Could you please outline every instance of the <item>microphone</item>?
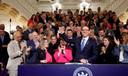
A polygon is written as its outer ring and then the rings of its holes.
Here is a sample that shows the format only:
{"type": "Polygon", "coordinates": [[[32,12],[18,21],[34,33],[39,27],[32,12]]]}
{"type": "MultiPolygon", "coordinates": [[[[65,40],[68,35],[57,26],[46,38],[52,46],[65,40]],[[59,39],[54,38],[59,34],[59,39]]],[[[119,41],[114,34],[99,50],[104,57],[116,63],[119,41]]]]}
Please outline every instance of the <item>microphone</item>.
{"type": "Polygon", "coordinates": [[[9,21],[11,22],[12,21],[10,17],[9,21]]]}

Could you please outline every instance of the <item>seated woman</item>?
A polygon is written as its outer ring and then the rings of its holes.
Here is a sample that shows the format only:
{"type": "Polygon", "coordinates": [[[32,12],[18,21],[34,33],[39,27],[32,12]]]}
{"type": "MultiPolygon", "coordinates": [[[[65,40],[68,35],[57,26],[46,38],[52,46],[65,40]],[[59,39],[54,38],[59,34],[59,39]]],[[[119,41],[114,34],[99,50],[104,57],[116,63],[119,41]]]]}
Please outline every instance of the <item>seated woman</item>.
{"type": "Polygon", "coordinates": [[[48,46],[48,40],[44,39],[42,40],[41,40],[39,48],[36,50],[38,51],[37,58],[38,61],[36,62],[41,63],[51,63],[52,61],[52,57],[47,50],[48,46]]]}
{"type": "Polygon", "coordinates": [[[54,56],[56,63],[66,63],[70,62],[73,58],[72,57],[72,50],[71,49],[66,47],[66,42],[62,39],[60,40],[60,44],[58,48],[58,49],[55,50],[54,56]]]}

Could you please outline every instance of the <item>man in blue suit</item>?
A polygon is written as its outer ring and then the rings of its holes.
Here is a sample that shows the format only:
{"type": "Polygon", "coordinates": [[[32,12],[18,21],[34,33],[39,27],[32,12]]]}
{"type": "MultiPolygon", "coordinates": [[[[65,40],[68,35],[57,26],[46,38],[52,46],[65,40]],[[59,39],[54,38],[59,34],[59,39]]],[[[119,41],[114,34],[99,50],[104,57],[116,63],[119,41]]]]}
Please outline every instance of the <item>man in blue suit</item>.
{"type": "Polygon", "coordinates": [[[88,26],[83,26],[82,29],[82,37],[78,38],[76,41],[76,53],[75,60],[81,63],[95,63],[96,62],[97,54],[97,47],[96,40],[94,39],[89,37],[90,31],[88,26]]]}

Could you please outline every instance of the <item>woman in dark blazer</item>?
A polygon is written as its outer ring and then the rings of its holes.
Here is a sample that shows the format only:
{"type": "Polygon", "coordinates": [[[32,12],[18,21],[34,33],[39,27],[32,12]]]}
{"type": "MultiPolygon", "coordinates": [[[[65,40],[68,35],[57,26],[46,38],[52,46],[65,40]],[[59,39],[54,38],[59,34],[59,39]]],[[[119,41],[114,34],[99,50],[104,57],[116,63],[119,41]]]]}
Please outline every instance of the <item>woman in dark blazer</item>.
{"type": "Polygon", "coordinates": [[[113,54],[115,45],[113,41],[113,38],[109,36],[105,36],[103,39],[103,43],[101,43],[98,47],[99,54],[98,55],[98,63],[105,64],[110,64],[117,63],[117,59],[116,58],[113,54]]]}
{"type": "Polygon", "coordinates": [[[37,63],[42,63],[40,64],[45,63],[51,63],[52,61],[52,57],[49,53],[47,49],[48,47],[48,40],[44,39],[42,40],[41,40],[39,48],[36,50],[38,51],[37,58],[37,63]]]}

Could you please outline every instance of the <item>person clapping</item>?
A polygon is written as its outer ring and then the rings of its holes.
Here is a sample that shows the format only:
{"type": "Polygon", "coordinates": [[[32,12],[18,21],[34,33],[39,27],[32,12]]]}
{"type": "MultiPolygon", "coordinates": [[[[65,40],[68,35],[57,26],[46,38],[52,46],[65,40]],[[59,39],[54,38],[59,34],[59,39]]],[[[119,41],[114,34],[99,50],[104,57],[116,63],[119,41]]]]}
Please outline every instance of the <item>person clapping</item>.
{"type": "Polygon", "coordinates": [[[46,39],[42,39],[40,43],[38,50],[37,48],[38,53],[37,57],[38,63],[42,63],[40,64],[47,63],[51,63],[52,61],[52,57],[49,53],[47,49],[48,47],[48,40],[46,39]]]}
{"type": "Polygon", "coordinates": [[[73,59],[72,54],[72,50],[66,46],[66,42],[62,39],[60,40],[60,44],[57,50],[55,50],[54,57],[56,61],[56,63],[67,63],[71,61],[73,59]]]}
{"type": "Polygon", "coordinates": [[[22,36],[21,32],[17,31],[15,33],[14,31],[13,37],[14,35],[14,40],[11,41],[8,45],[7,49],[9,57],[7,65],[6,69],[7,67],[9,75],[10,76],[17,76],[18,65],[25,63],[25,56],[27,53],[28,52],[29,52],[31,48],[27,47],[26,43],[23,39],[22,41],[22,36]]]}

